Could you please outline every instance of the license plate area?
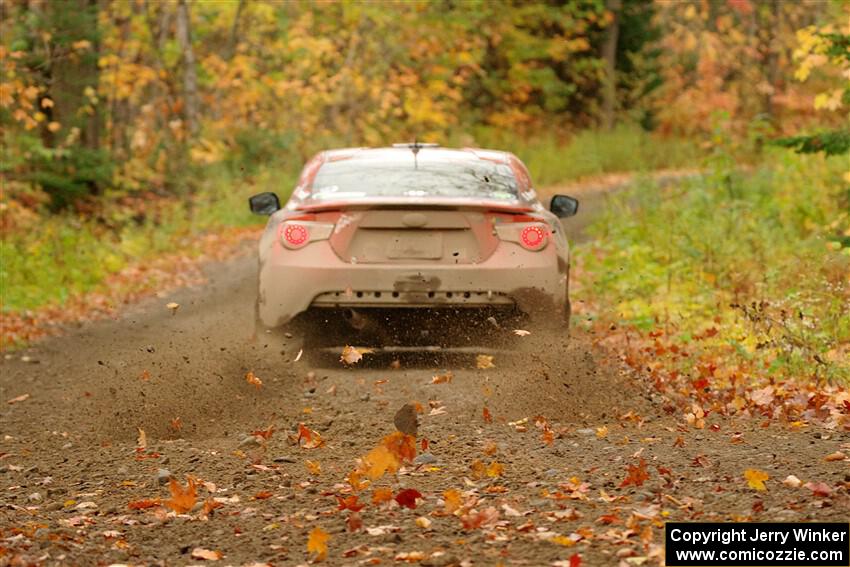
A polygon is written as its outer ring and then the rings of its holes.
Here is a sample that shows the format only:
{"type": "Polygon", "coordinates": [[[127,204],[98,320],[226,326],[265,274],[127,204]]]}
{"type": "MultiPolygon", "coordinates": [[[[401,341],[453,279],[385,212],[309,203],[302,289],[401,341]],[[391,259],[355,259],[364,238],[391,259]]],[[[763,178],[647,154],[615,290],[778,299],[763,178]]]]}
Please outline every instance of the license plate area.
{"type": "Polygon", "coordinates": [[[389,237],[386,250],[387,259],[428,259],[433,260],[442,258],[443,252],[443,243],[442,234],[437,232],[413,231],[409,232],[397,232],[389,237]]]}

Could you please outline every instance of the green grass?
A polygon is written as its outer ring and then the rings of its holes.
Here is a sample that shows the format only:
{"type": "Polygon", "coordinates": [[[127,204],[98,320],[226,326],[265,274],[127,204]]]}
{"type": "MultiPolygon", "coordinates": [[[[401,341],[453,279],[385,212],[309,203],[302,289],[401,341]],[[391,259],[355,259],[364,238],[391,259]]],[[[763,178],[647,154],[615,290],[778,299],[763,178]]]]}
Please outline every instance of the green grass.
{"type": "Polygon", "coordinates": [[[749,174],[735,169],[733,155],[717,154],[703,177],[664,187],[646,181],[615,197],[606,215],[592,228],[596,240],[580,247],[577,253],[593,278],[584,285],[585,299],[613,312],[617,322],[646,330],[660,326],[675,328],[685,337],[715,323],[721,332],[717,340],[750,361],[757,362],[779,376],[812,376],[829,380],[850,378],[850,238],[850,189],[842,177],[846,169],[846,157],[800,156],[784,150],[773,151],[749,174]]]}
{"type": "Polygon", "coordinates": [[[265,169],[248,178],[236,178],[227,169],[221,167],[206,169],[206,178],[199,181],[200,189],[187,200],[159,203],[155,213],[141,223],[126,218],[135,211],[115,210],[108,225],[71,214],[46,215],[30,230],[6,234],[0,246],[0,294],[4,311],[18,311],[37,308],[46,305],[61,305],[71,296],[96,290],[108,276],[133,263],[167,253],[183,253],[190,256],[200,253],[189,245],[193,237],[223,228],[262,224],[262,218],[251,215],[247,203],[248,196],[261,191],[272,190],[285,197],[294,183],[295,174],[265,169]]]}

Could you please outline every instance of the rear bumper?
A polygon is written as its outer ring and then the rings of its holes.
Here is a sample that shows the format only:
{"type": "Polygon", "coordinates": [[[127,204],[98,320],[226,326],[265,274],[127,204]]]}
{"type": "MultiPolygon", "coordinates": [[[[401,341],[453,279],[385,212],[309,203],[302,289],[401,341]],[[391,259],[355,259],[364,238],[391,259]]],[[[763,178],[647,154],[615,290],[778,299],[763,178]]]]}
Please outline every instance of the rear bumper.
{"type": "Polygon", "coordinates": [[[353,264],[342,261],[325,241],[319,241],[298,250],[284,250],[277,243],[261,261],[259,277],[258,316],[261,325],[275,327],[285,324],[310,307],[322,308],[351,307],[364,308],[393,307],[441,308],[516,307],[532,316],[543,314],[551,318],[553,309],[562,311],[566,305],[567,261],[558,257],[556,246],[551,245],[539,252],[530,252],[513,243],[505,242],[485,261],[477,264],[412,263],[408,264],[353,264]]]}

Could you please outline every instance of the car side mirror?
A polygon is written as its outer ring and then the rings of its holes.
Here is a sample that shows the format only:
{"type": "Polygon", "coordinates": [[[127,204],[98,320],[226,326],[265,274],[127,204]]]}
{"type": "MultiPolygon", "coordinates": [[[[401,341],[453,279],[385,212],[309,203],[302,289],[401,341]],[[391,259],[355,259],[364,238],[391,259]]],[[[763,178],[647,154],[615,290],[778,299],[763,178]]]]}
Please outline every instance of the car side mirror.
{"type": "Polygon", "coordinates": [[[250,209],[252,213],[260,215],[270,215],[277,211],[281,208],[278,196],[272,192],[263,192],[249,198],[250,209]]]}
{"type": "Polygon", "coordinates": [[[560,218],[564,218],[573,216],[578,213],[579,205],[579,201],[571,196],[557,194],[552,197],[550,204],[550,211],[560,218]]]}

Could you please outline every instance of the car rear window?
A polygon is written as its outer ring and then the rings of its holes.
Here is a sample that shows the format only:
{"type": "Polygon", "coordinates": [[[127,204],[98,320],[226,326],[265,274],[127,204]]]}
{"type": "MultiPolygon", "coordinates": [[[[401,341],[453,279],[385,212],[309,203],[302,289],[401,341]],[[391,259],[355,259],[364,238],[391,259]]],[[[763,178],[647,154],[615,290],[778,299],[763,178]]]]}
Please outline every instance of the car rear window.
{"type": "Polygon", "coordinates": [[[312,183],[310,198],[317,200],[348,199],[362,197],[453,197],[513,200],[518,199],[518,184],[510,165],[480,160],[465,159],[453,161],[429,158],[426,152],[421,152],[414,161],[412,151],[410,156],[394,160],[359,158],[327,162],[322,165],[312,183]]]}

